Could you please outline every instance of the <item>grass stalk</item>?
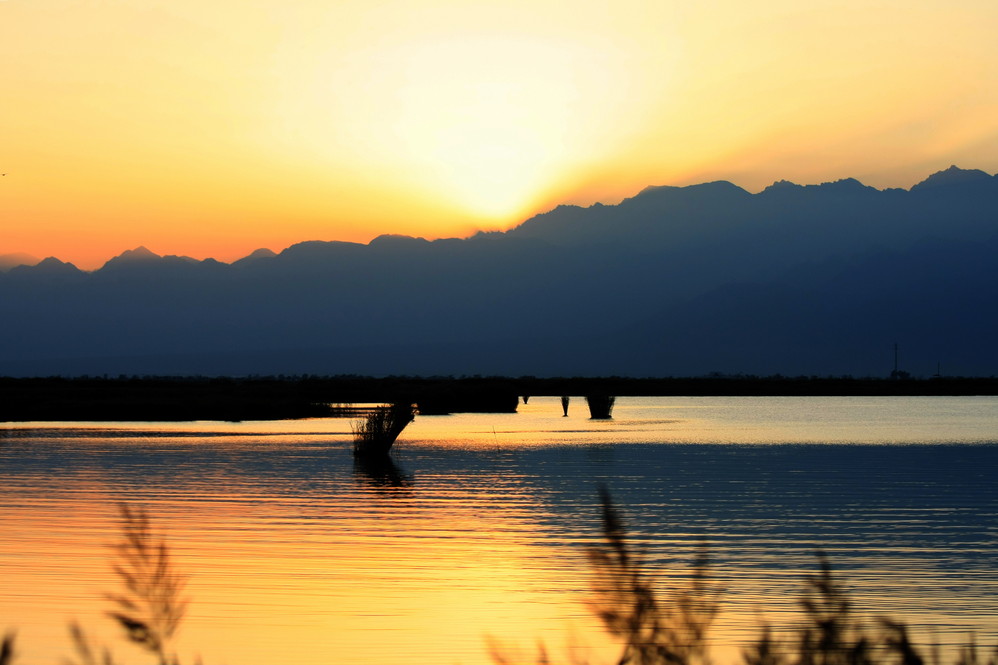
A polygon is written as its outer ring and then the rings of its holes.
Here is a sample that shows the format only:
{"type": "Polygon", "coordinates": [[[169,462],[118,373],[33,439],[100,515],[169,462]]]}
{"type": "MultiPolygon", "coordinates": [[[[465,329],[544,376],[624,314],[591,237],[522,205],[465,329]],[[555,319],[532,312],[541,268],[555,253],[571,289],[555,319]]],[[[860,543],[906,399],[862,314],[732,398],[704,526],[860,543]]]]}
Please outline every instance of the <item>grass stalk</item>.
{"type": "MultiPolygon", "coordinates": [[[[697,554],[689,583],[675,588],[658,590],[644,567],[640,557],[628,540],[620,514],[605,490],[601,490],[603,543],[589,552],[594,575],[594,599],[590,605],[608,633],[618,639],[622,649],[615,665],[710,665],[707,634],[720,609],[720,590],[709,578],[705,548],[697,554]]],[[[942,662],[934,648],[928,656],[910,640],[908,628],[902,621],[885,618],[869,623],[854,615],[850,599],[824,554],[818,554],[818,572],[805,580],[801,603],[803,620],[778,639],[769,626],[763,626],[756,640],[742,652],[740,665],[938,665],[942,662]]],[[[952,665],[998,665],[998,646],[986,657],[981,655],[972,638],[961,650],[952,665]]],[[[523,663],[492,644],[492,660],[499,665],[523,663]]],[[[541,644],[533,665],[546,665],[552,661],[541,644]]]]}
{"type": "Polygon", "coordinates": [[[166,651],[168,644],[176,632],[186,610],[187,602],[181,595],[186,579],[173,570],[167,545],[164,540],[156,535],[144,510],[132,508],[125,504],[120,504],[122,539],[113,545],[117,558],[112,567],[122,583],[125,591],[105,595],[116,607],[107,614],[122,627],[128,640],[157,656],[161,664],[166,665],[177,659],[168,657],[166,651]]]}
{"type": "MultiPolygon", "coordinates": [[[[646,569],[645,563],[628,539],[621,514],[605,489],[600,491],[603,542],[588,552],[593,574],[593,599],[589,605],[607,632],[618,640],[622,648],[615,665],[711,665],[707,635],[720,610],[720,590],[710,577],[705,546],[696,556],[688,582],[662,590],[646,569]]],[[[911,640],[907,624],[887,617],[871,622],[855,615],[849,595],[823,554],[818,555],[818,572],[806,578],[800,602],[804,619],[778,638],[766,625],[753,643],[741,653],[742,665],[942,665],[936,650],[926,653],[911,640]]],[[[113,545],[115,556],[113,568],[125,589],[107,596],[115,608],[107,613],[124,631],[125,639],[154,656],[160,665],[180,665],[177,657],[167,652],[188,604],[182,596],[184,577],[174,572],[166,543],[154,530],[146,511],[121,504],[121,540],[113,545]]],[[[70,630],[78,661],[72,665],[116,665],[109,650],[94,646],[77,623],[71,623],[70,630]]],[[[971,638],[952,661],[952,665],[998,665],[998,647],[983,654],[971,638]]],[[[0,642],[0,665],[13,665],[15,658],[15,633],[9,630],[0,642]]],[[[504,665],[525,662],[511,656],[491,642],[492,661],[504,665]]],[[[398,409],[398,432],[412,419],[412,410],[393,406],[382,410],[398,409]]],[[[554,661],[541,643],[532,662],[536,665],[549,665],[554,661]]]]}

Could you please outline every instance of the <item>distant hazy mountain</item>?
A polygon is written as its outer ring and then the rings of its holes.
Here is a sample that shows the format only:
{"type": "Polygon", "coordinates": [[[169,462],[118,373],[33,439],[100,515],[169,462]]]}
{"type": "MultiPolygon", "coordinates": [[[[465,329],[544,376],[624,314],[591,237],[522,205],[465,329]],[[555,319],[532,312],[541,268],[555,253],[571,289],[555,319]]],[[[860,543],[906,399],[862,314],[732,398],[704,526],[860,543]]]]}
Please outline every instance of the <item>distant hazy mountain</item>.
{"type": "Polygon", "coordinates": [[[887,375],[893,367],[893,343],[901,345],[902,368],[915,374],[996,375],[998,366],[998,177],[953,166],[908,189],[877,190],[852,179],[807,186],[781,181],[754,195],[726,181],[685,187],[650,187],[617,205],[559,206],[506,232],[432,241],[402,236],[382,236],[367,244],[313,241],[296,244],[277,254],[263,248],[232,264],[156,254],[142,247],[122,253],[91,274],[54,259],[0,273],[0,298],[6,317],[0,332],[0,374],[214,374],[293,373],[575,375],[692,375],[712,373],[887,375]]]}
{"type": "Polygon", "coordinates": [[[36,264],[40,261],[37,257],[21,252],[23,253],[10,253],[0,255],[0,272],[4,272],[16,266],[25,265],[31,266],[36,264]]]}

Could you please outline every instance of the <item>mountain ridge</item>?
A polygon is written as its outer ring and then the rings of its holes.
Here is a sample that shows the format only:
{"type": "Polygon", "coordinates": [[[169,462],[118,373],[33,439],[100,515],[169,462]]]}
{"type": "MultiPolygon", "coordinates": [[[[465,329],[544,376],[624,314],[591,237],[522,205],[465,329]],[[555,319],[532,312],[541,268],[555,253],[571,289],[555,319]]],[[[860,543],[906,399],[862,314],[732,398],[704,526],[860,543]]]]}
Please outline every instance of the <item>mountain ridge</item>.
{"type": "Polygon", "coordinates": [[[830,375],[884,375],[884,359],[895,341],[908,350],[911,371],[930,375],[940,363],[965,376],[998,374],[998,354],[990,340],[998,336],[998,270],[998,177],[950,168],[923,188],[878,190],[851,178],[813,186],[778,182],[755,195],[722,180],[688,187],[647,188],[616,205],[558,206],[507,231],[436,240],[385,234],[365,243],[311,240],[278,251],[258,250],[232,264],[156,253],[140,245],[88,273],[54,258],[0,273],[0,298],[5,308],[5,325],[0,328],[0,374],[105,373],[327,373],[456,375],[493,374],[662,376],[741,372],[830,375]]]}
{"type": "MultiPolygon", "coordinates": [[[[962,189],[968,186],[986,185],[998,189],[998,174],[991,175],[981,169],[965,169],[952,165],[946,169],[932,174],[907,189],[899,188],[877,189],[851,177],[815,184],[800,184],[787,180],[778,180],[754,194],[725,179],[683,186],[665,185],[649,185],[617,204],[595,203],[586,207],[570,204],[560,204],[549,210],[534,215],[507,230],[492,233],[507,234],[539,220],[549,220],[572,215],[598,214],[625,206],[654,208],[673,197],[696,197],[704,194],[735,197],[745,200],[790,192],[802,192],[887,194],[920,192],[950,188],[962,189]]],[[[428,243],[467,240],[483,234],[479,233],[465,238],[442,238],[429,242],[423,238],[401,234],[382,234],[365,243],[330,240],[301,240],[278,252],[263,248],[255,250],[246,256],[234,260],[226,265],[283,255],[289,249],[296,248],[291,253],[307,252],[302,246],[319,246],[326,242],[345,246],[366,246],[415,240],[428,243]]],[[[98,270],[111,265],[169,258],[193,262],[199,261],[187,256],[162,256],[141,245],[109,258],[98,270]]],[[[16,265],[31,265],[41,261],[25,253],[0,254],[0,271],[8,270],[16,265]],[[13,260],[19,263],[10,264],[4,262],[13,260]]]]}

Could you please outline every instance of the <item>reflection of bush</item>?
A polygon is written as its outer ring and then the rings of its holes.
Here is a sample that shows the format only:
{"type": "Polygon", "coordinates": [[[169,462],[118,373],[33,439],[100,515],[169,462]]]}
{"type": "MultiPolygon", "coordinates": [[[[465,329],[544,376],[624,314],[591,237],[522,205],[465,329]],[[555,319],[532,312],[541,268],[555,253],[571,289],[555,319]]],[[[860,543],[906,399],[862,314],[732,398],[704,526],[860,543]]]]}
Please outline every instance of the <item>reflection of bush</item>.
{"type": "Polygon", "coordinates": [[[357,476],[376,488],[401,488],[410,487],[413,482],[412,477],[401,469],[389,455],[354,455],[354,471],[357,476]]]}
{"type": "Polygon", "coordinates": [[[385,456],[401,433],[409,423],[413,421],[415,412],[411,404],[395,403],[374,408],[364,419],[355,423],[354,428],[354,449],[355,455],[364,456],[385,456]]]}
{"type": "MultiPolygon", "coordinates": [[[[655,588],[640,558],[628,541],[621,517],[606,491],[601,492],[604,542],[588,553],[594,574],[592,608],[608,632],[621,643],[622,652],[615,665],[710,665],[707,633],[720,608],[720,592],[709,576],[705,549],[698,554],[688,584],[661,594],[655,588]]],[[[807,579],[802,599],[803,620],[778,640],[766,625],[751,646],[743,651],[741,665],[941,665],[941,658],[935,649],[928,654],[911,642],[906,624],[884,617],[871,626],[854,616],[848,597],[824,556],[819,556],[819,572],[807,579]]],[[[167,546],[155,533],[144,511],[122,506],[122,540],[113,546],[118,556],[113,566],[125,590],[107,596],[115,610],[107,613],[124,631],[126,640],[143,648],[161,665],[181,665],[178,657],[167,649],[184,613],[186,602],[181,596],[184,578],[173,571],[167,546]]],[[[93,644],[75,622],[69,626],[78,661],[65,661],[73,665],[116,665],[110,651],[93,644]]],[[[972,640],[963,647],[951,665],[998,665],[998,647],[983,657],[972,640]]],[[[15,634],[8,631],[0,645],[0,665],[13,665],[15,659],[15,634]]],[[[501,665],[522,665],[526,661],[512,658],[496,646],[492,650],[493,661],[501,665]]],[[[549,665],[552,661],[542,644],[533,664],[549,665]]]]}

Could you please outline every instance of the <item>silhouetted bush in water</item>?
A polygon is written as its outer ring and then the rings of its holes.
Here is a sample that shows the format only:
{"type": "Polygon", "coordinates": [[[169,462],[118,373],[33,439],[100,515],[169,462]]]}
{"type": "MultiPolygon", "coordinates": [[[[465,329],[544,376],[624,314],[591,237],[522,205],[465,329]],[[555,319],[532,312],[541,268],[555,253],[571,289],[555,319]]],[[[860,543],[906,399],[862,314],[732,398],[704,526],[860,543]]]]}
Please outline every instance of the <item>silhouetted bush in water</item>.
{"type": "Polygon", "coordinates": [[[354,455],[371,456],[386,456],[397,438],[405,428],[415,418],[415,412],[411,404],[396,403],[395,404],[379,406],[372,410],[365,418],[354,425],[354,455]]]}
{"type": "Polygon", "coordinates": [[[615,401],[615,397],[606,395],[590,395],[585,398],[589,408],[590,414],[592,419],[610,419],[615,401]]]}

